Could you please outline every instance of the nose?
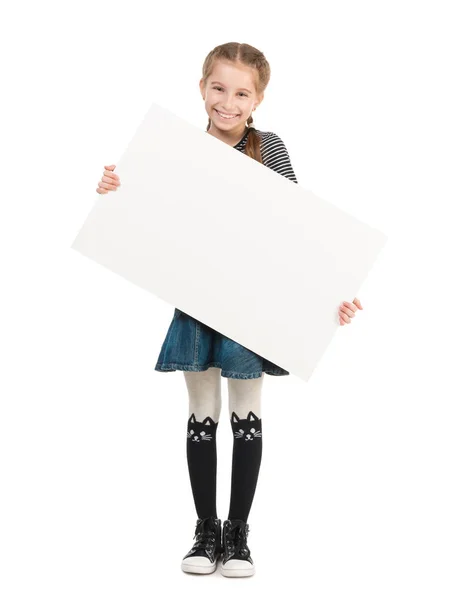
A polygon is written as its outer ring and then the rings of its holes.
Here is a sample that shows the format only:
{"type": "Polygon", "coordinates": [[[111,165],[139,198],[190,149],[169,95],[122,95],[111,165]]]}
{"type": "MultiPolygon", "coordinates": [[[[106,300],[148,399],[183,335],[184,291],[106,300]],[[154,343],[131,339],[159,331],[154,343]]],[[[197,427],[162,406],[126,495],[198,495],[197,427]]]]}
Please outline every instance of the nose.
{"type": "Polygon", "coordinates": [[[225,111],[229,112],[233,112],[235,111],[234,102],[234,96],[231,94],[226,97],[226,99],[223,104],[224,104],[224,107],[225,111]]]}

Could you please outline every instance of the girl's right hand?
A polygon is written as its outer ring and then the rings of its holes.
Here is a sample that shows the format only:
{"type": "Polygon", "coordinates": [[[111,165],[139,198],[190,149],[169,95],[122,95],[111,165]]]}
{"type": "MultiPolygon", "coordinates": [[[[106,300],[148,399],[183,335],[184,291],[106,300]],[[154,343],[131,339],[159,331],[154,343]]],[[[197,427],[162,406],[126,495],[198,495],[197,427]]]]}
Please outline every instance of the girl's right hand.
{"type": "Polygon", "coordinates": [[[120,185],[120,181],[119,176],[115,173],[113,173],[116,165],[112,165],[108,166],[104,166],[104,172],[102,178],[99,182],[96,191],[100,194],[105,194],[109,191],[116,191],[120,185]]]}

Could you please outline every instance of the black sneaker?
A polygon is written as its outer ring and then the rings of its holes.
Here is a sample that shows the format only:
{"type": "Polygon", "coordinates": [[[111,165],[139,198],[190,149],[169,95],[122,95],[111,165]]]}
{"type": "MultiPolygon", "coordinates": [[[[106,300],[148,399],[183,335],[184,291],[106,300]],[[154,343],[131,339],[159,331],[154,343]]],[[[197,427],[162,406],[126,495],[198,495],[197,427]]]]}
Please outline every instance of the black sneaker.
{"type": "Polygon", "coordinates": [[[194,537],[196,540],[192,548],[184,557],[181,566],[182,570],[190,573],[209,574],[215,571],[217,566],[217,560],[222,552],[222,548],[221,541],[222,537],[221,526],[221,520],[213,517],[208,517],[203,519],[197,519],[196,527],[194,537]]]}
{"type": "Polygon", "coordinates": [[[255,572],[255,567],[247,543],[247,537],[249,530],[249,525],[243,521],[236,518],[231,520],[225,520],[223,526],[223,550],[224,554],[220,567],[220,571],[224,576],[231,577],[244,577],[253,575],[255,572]]]}

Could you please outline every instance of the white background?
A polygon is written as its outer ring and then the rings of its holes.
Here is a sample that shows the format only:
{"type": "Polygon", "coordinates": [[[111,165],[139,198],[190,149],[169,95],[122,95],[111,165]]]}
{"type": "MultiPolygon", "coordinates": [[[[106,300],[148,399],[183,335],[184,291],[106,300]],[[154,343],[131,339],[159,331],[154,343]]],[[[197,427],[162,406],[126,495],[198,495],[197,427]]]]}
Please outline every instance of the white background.
{"type": "MultiPolygon", "coordinates": [[[[270,594],[325,599],[464,598],[464,412],[463,220],[464,110],[464,20],[459,2],[340,2],[170,3],[165,7],[153,2],[21,3],[0,23],[3,82],[1,121],[1,279],[0,550],[2,598],[154,598],[168,585],[175,596],[270,594]],[[237,580],[185,575],[179,565],[192,543],[196,517],[188,476],[185,448],[187,393],[182,372],[157,373],[153,369],[174,308],[73,251],[70,246],[97,197],[95,189],[106,164],[116,163],[152,100],[205,129],[208,120],[198,87],[203,59],[214,46],[230,41],[246,42],[262,50],[272,66],[271,81],[254,119],[258,129],[277,132],[286,144],[300,184],[389,235],[389,242],[359,295],[364,309],[339,332],[307,385],[295,377],[265,377],[262,402],[263,456],[257,491],[249,518],[249,545],[258,570],[254,578],[237,580]]],[[[223,379],[223,408],[218,431],[218,517],[227,518],[232,442],[227,403],[227,381],[223,379]]]]}

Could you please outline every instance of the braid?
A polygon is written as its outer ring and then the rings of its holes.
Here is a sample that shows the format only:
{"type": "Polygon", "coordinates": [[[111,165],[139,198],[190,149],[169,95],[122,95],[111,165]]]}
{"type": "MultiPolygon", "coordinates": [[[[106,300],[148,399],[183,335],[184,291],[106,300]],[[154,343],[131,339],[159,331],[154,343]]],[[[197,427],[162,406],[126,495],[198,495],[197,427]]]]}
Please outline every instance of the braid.
{"type": "Polygon", "coordinates": [[[263,164],[260,148],[261,142],[259,135],[257,132],[253,123],[253,118],[252,114],[248,117],[247,123],[249,130],[245,147],[245,154],[263,164]]]}

